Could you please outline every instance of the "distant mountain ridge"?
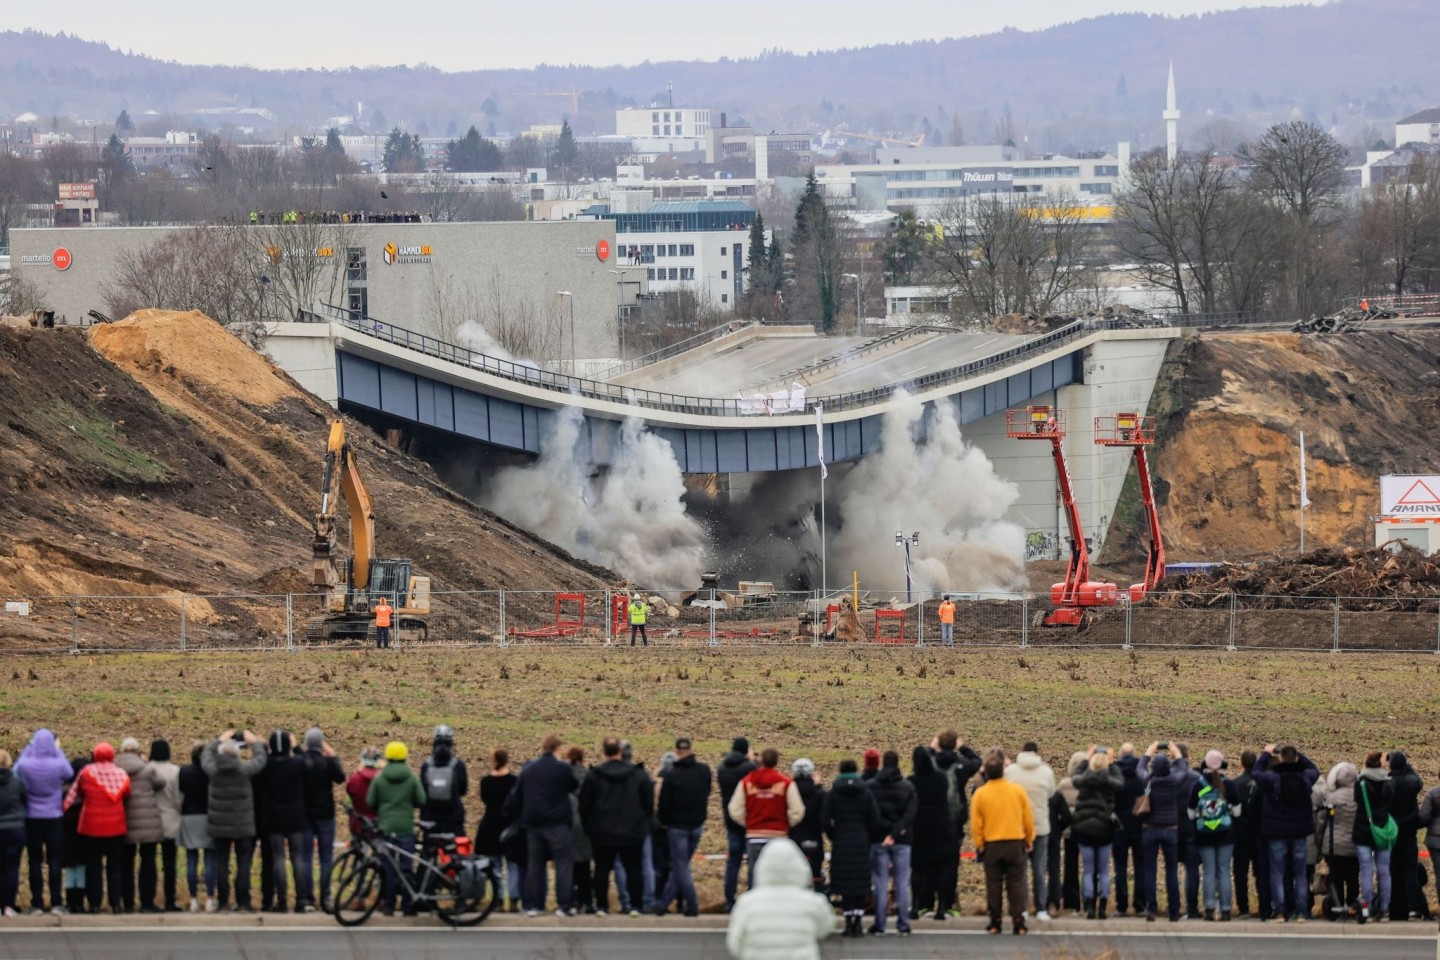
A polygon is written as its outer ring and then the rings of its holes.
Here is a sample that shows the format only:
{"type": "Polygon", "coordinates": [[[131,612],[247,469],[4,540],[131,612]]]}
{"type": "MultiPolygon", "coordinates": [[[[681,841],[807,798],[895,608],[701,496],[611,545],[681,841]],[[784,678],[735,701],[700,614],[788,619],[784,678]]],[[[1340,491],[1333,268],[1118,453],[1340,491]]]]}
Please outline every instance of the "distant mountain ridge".
{"type": "Polygon", "coordinates": [[[1296,116],[1314,120],[1352,139],[1368,135],[1367,123],[1388,138],[1394,119],[1440,102],[1440,74],[1434,70],[1435,37],[1440,36],[1440,4],[1430,0],[1339,0],[1320,6],[1254,8],[1178,18],[1119,13],[1030,32],[1010,30],[984,36],[801,54],[769,53],[756,58],[713,62],[672,61],[625,67],[541,66],[531,70],[479,70],[449,73],[426,67],[364,67],[341,70],[284,70],[188,65],[128,54],[99,43],[32,32],[0,32],[0,122],[33,111],[44,128],[57,113],[109,123],[123,107],[135,118],[219,106],[264,107],[277,114],[282,132],[304,133],[365,103],[366,114],[429,136],[453,135],[474,123],[484,130],[517,130],[573,112],[569,98],[518,94],[585,92],[572,124],[580,134],[612,132],[615,107],[646,103],[672,82],[677,102],[726,112],[768,130],[933,131],[931,142],[945,142],[958,118],[966,142],[990,142],[1008,107],[1017,137],[1028,137],[1031,151],[1104,148],[1126,138],[1142,149],[1162,143],[1161,111],[1167,63],[1175,62],[1185,134],[1221,117],[1251,129],[1296,116]]]}

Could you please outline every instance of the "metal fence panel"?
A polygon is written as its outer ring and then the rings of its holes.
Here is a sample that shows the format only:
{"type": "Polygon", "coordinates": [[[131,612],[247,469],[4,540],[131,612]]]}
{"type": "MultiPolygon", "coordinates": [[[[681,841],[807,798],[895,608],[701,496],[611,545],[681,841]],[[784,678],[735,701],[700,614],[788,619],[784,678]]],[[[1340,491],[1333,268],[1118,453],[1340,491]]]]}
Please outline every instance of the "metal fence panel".
{"type": "Polygon", "coordinates": [[[1440,652],[1440,600],[1414,601],[1410,611],[1347,611],[1342,608],[1339,615],[1338,650],[1350,651],[1440,652]]]}
{"type": "Polygon", "coordinates": [[[74,621],[73,613],[74,601],[70,597],[47,596],[14,599],[15,609],[0,613],[0,643],[8,650],[19,652],[60,652],[72,649],[74,621]]]}
{"type": "Polygon", "coordinates": [[[78,652],[135,651],[175,651],[180,649],[182,606],[181,594],[164,596],[86,596],[74,598],[73,651],[78,652]]]}
{"type": "Polygon", "coordinates": [[[1196,608],[1179,608],[1167,606],[1157,600],[1133,605],[1130,610],[1130,646],[1135,647],[1195,647],[1224,649],[1231,644],[1231,604],[1228,597],[1216,596],[1213,604],[1196,608]]]}

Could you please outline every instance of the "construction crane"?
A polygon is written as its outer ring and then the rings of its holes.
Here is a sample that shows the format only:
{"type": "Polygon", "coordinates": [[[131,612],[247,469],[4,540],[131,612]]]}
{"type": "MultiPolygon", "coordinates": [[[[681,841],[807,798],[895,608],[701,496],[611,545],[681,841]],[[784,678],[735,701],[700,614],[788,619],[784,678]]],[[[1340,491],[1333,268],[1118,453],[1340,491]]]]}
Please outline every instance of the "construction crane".
{"type": "Polygon", "coordinates": [[[372,604],[383,597],[391,602],[395,619],[392,635],[395,640],[423,640],[427,637],[430,608],[430,578],[413,575],[409,559],[383,559],[375,557],[375,513],[355,456],[347,441],[343,421],[332,422],[325,455],[320,508],[314,519],[312,584],[324,591],[325,614],[308,619],[305,632],[310,640],[368,639],[373,623],[372,604]],[[352,556],[340,560],[336,534],[336,504],[343,497],[348,509],[352,556]]]}
{"type": "Polygon", "coordinates": [[[1119,591],[1115,584],[1090,580],[1089,553],[1064,450],[1065,412],[1046,405],[1032,405],[1024,409],[1006,410],[1006,432],[1010,438],[1050,441],[1070,537],[1070,555],[1065,581],[1051,586],[1052,610],[1038,619],[1041,625],[1051,627],[1084,627],[1089,609],[1116,605],[1119,591]]]}
{"type": "Polygon", "coordinates": [[[1165,552],[1146,449],[1155,441],[1155,418],[1131,412],[1123,412],[1111,417],[1101,417],[1095,419],[1095,443],[1102,446],[1133,447],[1142,503],[1145,512],[1148,532],[1147,557],[1143,582],[1129,586],[1129,596],[1132,602],[1142,601],[1150,591],[1154,590],[1165,575],[1165,552]]]}

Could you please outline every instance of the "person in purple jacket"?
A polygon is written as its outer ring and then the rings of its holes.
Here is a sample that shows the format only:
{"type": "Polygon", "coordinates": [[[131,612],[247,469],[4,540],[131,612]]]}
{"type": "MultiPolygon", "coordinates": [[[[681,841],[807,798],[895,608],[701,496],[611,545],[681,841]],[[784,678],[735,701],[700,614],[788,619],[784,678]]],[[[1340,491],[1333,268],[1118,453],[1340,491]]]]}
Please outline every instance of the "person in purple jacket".
{"type": "Polygon", "coordinates": [[[64,842],[63,800],[65,785],[74,779],[74,771],[61,750],[52,730],[41,728],[36,731],[15,765],[15,773],[25,786],[27,799],[25,830],[32,915],[45,911],[44,866],[48,863],[51,912],[58,915],[67,913],[62,894],[62,862],[64,842]]]}

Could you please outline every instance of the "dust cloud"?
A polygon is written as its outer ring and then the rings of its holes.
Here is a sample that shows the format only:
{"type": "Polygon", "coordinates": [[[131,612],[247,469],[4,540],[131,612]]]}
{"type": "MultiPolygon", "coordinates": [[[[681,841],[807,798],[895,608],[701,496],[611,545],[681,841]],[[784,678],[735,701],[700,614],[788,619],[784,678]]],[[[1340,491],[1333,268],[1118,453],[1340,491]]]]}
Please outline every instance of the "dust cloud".
{"type": "Polygon", "coordinates": [[[1025,588],[1023,528],[1002,519],[1019,494],[1016,485],[999,477],[984,452],[964,441],[952,404],[942,402],[927,409],[918,402],[904,399],[883,418],[881,451],[863,458],[838,484],[839,529],[828,541],[830,580],[845,580],[851,570],[858,571],[862,588],[904,590],[903,548],[895,546],[895,532],[920,533],[919,547],[912,547],[911,577],[922,596],[943,591],[1004,592],[1025,588]],[[915,442],[923,424],[925,442],[915,442]]]}
{"type": "Polygon", "coordinates": [[[685,512],[683,477],[670,444],[646,430],[642,421],[632,418],[623,423],[610,467],[602,474],[592,477],[579,444],[583,419],[577,407],[563,407],[549,420],[537,462],[501,469],[483,489],[482,502],[498,514],[589,561],[614,569],[645,589],[679,589],[697,586],[705,566],[708,540],[700,523],[685,512]]]}

